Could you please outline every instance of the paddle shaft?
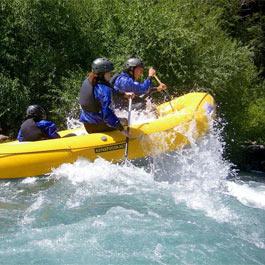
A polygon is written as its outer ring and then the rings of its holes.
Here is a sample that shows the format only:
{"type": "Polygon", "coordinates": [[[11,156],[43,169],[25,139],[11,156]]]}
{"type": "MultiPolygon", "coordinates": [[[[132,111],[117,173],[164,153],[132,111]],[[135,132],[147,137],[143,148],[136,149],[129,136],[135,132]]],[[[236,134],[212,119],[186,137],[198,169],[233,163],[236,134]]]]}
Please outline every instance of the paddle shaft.
{"type": "MultiPolygon", "coordinates": [[[[129,135],[130,130],[131,118],[132,100],[132,97],[129,97],[128,113],[128,123],[127,132],[129,135]]],[[[126,161],[128,158],[128,154],[129,142],[129,138],[130,137],[126,136],[125,149],[125,157],[126,161]]]]}
{"type": "MultiPolygon", "coordinates": [[[[160,86],[162,83],[158,77],[156,76],[158,75],[153,75],[153,76],[157,81],[159,84],[160,86]]],[[[170,100],[171,98],[167,90],[162,90],[167,96],[170,100]]],[[[171,101],[169,101],[169,103],[171,107],[172,111],[174,111],[174,109],[171,103],[171,101]]]]}
{"type": "Polygon", "coordinates": [[[162,83],[158,77],[156,76],[158,75],[153,75],[153,76],[157,81],[159,84],[163,84],[162,83]]]}

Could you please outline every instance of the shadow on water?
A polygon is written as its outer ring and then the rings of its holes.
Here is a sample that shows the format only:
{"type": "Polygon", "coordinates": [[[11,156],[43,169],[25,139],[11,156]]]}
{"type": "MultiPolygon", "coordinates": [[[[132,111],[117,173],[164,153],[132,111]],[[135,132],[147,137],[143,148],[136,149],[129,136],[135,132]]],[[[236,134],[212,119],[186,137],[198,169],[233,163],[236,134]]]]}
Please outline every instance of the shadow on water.
{"type": "Polygon", "coordinates": [[[227,180],[235,181],[239,180],[245,182],[253,181],[256,182],[265,183],[265,173],[260,171],[241,171],[237,170],[237,174],[230,174],[227,176],[227,180]]]}
{"type": "Polygon", "coordinates": [[[264,172],[256,171],[244,172],[246,171],[240,171],[237,177],[238,178],[241,180],[246,181],[254,181],[258,182],[265,183],[265,174],[264,172]]]}

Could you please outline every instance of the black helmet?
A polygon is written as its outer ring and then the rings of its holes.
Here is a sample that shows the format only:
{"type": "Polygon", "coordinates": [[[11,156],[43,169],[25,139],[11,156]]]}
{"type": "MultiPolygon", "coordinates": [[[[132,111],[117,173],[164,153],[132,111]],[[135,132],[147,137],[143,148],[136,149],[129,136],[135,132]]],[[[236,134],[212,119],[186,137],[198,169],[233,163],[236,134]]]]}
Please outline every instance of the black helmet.
{"type": "Polygon", "coordinates": [[[138,58],[130,58],[126,61],[125,65],[125,69],[128,70],[133,70],[135,67],[140,66],[144,68],[144,64],[143,64],[142,60],[141,60],[138,58]]]}
{"type": "Polygon", "coordinates": [[[37,105],[30,105],[27,109],[26,114],[28,118],[34,118],[39,120],[46,119],[46,113],[45,111],[41,106],[37,105]]]}
{"type": "Polygon", "coordinates": [[[110,71],[114,70],[114,66],[112,62],[105,58],[99,58],[95,59],[92,63],[92,71],[95,73],[101,73],[112,72],[110,71]]]}

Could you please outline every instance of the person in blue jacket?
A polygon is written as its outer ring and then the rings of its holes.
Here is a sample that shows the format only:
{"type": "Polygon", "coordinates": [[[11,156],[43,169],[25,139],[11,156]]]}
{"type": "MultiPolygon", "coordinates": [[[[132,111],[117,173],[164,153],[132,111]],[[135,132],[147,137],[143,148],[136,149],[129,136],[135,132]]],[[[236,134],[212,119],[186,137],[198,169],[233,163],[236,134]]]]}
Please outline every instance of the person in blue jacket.
{"type": "Polygon", "coordinates": [[[17,138],[19,142],[26,141],[37,141],[41,140],[50,139],[60,138],[60,136],[57,132],[57,128],[55,124],[51,121],[46,120],[46,113],[44,109],[40,106],[38,105],[30,105],[27,109],[26,113],[26,117],[19,130],[17,138]]]}
{"type": "Polygon", "coordinates": [[[97,132],[110,131],[117,129],[121,131],[125,134],[127,134],[123,127],[126,123],[126,119],[119,119],[115,114],[112,108],[112,88],[109,82],[111,78],[111,73],[114,69],[113,63],[105,58],[98,58],[92,62],[92,71],[84,81],[81,88],[79,102],[81,106],[80,120],[84,125],[85,128],[88,133],[93,133],[97,132]]]}
{"type": "Polygon", "coordinates": [[[129,58],[125,64],[124,71],[116,75],[112,78],[111,83],[113,84],[116,95],[120,95],[117,105],[121,105],[126,102],[121,98],[129,94],[132,93],[137,96],[138,96],[155,91],[161,91],[167,88],[165,84],[161,83],[158,87],[153,87],[151,79],[156,73],[155,69],[151,67],[148,71],[148,77],[142,82],[137,81],[143,76],[144,69],[144,65],[142,61],[138,58],[129,58]]]}

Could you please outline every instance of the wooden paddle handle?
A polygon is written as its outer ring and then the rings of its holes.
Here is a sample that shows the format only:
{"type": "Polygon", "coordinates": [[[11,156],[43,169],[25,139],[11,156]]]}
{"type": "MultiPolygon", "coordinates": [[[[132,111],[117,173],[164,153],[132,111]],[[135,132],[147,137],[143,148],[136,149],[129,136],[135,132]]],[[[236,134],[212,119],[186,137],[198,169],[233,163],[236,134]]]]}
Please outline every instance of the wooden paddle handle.
{"type": "Polygon", "coordinates": [[[158,77],[156,76],[158,75],[153,75],[153,76],[157,81],[159,84],[163,84],[162,83],[158,77]]]}
{"type": "MultiPolygon", "coordinates": [[[[160,86],[162,83],[159,78],[155,75],[152,76],[157,80],[157,81],[159,84],[160,86]]],[[[162,90],[167,96],[171,101],[171,98],[167,90],[162,90]]],[[[170,100],[169,103],[173,112],[174,112],[174,108],[170,100]]]]}

